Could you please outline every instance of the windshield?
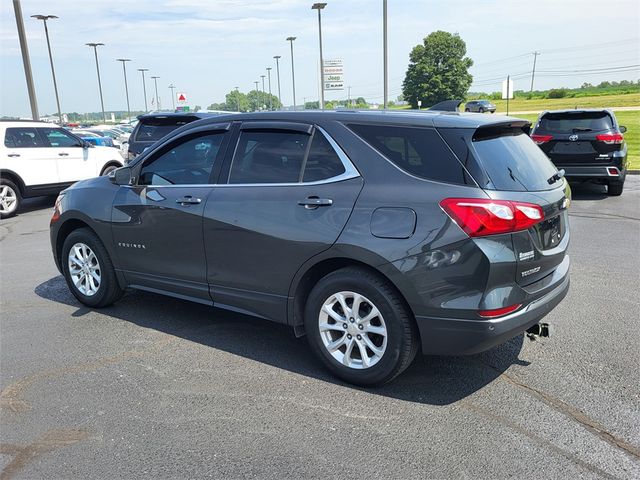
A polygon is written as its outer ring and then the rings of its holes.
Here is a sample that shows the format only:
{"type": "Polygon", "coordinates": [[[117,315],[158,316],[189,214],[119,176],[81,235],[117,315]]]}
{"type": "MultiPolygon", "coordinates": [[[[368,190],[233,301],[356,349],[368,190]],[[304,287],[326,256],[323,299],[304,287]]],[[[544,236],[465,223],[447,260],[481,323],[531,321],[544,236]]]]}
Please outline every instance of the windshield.
{"type": "Polygon", "coordinates": [[[607,112],[578,112],[547,113],[540,119],[535,132],[549,132],[565,134],[569,134],[581,131],[601,131],[613,129],[613,121],[607,112]]]}

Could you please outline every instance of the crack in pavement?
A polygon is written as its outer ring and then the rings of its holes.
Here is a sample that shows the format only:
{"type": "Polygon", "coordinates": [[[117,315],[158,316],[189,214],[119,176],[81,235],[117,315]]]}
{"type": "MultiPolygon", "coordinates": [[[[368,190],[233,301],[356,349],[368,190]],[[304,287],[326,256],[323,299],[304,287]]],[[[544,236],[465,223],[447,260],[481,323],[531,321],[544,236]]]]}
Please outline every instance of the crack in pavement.
{"type": "Polygon", "coordinates": [[[53,429],[44,433],[33,442],[25,446],[4,443],[0,444],[0,454],[12,456],[12,460],[8,463],[0,473],[0,480],[8,480],[27,465],[38,457],[53,450],[75,444],[87,438],[89,435],[87,431],[78,429],[53,429]]]}

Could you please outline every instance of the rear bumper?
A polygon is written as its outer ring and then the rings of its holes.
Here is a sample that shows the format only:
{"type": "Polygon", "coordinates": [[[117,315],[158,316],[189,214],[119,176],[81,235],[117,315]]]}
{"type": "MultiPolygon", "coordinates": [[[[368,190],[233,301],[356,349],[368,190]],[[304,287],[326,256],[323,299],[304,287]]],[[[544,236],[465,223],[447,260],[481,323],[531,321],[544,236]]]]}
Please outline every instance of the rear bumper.
{"type": "Polygon", "coordinates": [[[565,177],[570,179],[573,178],[586,180],[591,178],[606,179],[610,179],[614,180],[624,176],[625,171],[614,165],[609,166],[563,166],[557,167],[565,170],[565,177]],[[610,168],[617,168],[619,173],[615,175],[610,174],[608,170],[610,168]]]}
{"type": "Polygon", "coordinates": [[[520,334],[533,325],[537,323],[559,304],[569,290],[570,278],[568,272],[561,282],[552,290],[529,304],[524,308],[510,315],[492,320],[477,320],[423,317],[417,315],[416,319],[422,340],[422,346],[423,354],[446,355],[467,355],[482,352],[500,344],[520,334]]]}

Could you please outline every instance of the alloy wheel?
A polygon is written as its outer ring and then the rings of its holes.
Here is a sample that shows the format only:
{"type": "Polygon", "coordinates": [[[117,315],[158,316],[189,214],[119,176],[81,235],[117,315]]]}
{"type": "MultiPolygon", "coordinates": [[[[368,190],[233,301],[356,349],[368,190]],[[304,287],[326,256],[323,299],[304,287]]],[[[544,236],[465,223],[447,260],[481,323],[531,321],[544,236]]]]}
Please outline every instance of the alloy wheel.
{"type": "Polygon", "coordinates": [[[328,353],[336,360],[344,366],[355,369],[365,369],[373,366],[381,360],[386,350],[388,333],[384,318],[372,301],[357,292],[343,291],[332,295],[323,303],[319,316],[319,329],[322,342],[328,353]]]}
{"type": "Polygon", "coordinates": [[[89,246],[83,243],[75,243],[69,251],[68,260],[69,274],[75,286],[81,294],[88,296],[93,296],[99,290],[101,282],[101,267],[95,254],[89,246]]]}
{"type": "Polygon", "coordinates": [[[0,188],[0,214],[11,214],[16,209],[17,205],[17,195],[15,191],[10,186],[6,185],[2,185],[0,188]]]}

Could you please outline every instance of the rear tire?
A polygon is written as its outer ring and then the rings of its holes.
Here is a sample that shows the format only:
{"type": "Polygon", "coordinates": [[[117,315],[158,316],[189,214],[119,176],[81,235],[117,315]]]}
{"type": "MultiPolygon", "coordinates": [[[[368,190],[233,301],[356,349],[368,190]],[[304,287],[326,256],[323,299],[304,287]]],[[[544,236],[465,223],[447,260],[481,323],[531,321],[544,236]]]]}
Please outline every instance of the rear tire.
{"type": "Polygon", "coordinates": [[[469,108],[465,108],[465,112],[470,112],[470,109],[469,108]]]}
{"type": "Polygon", "coordinates": [[[304,322],[309,344],[313,352],[334,375],[350,383],[363,386],[381,385],[390,381],[405,370],[414,359],[418,349],[418,333],[413,316],[397,291],[385,279],[366,269],[355,267],[347,267],[328,274],[317,283],[307,299],[304,322]]]}
{"type": "Polygon", "coordinates": [[[0,179],[0,218],[9,218],[15,215],[20,209],[22,202],[22,196],[18,187],[12,182],[6,179],[0,179]]]}
{"type": "Polygon", "coordinates": [[[611,180],[608,184],[608,192],[607,192],[609,196],[619,196],[622,194],[624,185],[624,181],[616,182],[611,182],[611,180]]]}
{"type": "Polygon", "coordinates": [[[118,283],[113,265],[106,249],[95,233],[85,227],[74,231],[65,239],[62,250],[61,265],[66,282],[73,295],[84,305],[94,308],[100,308],[112,304],[122,296],[123,292],[118,283]]]}

